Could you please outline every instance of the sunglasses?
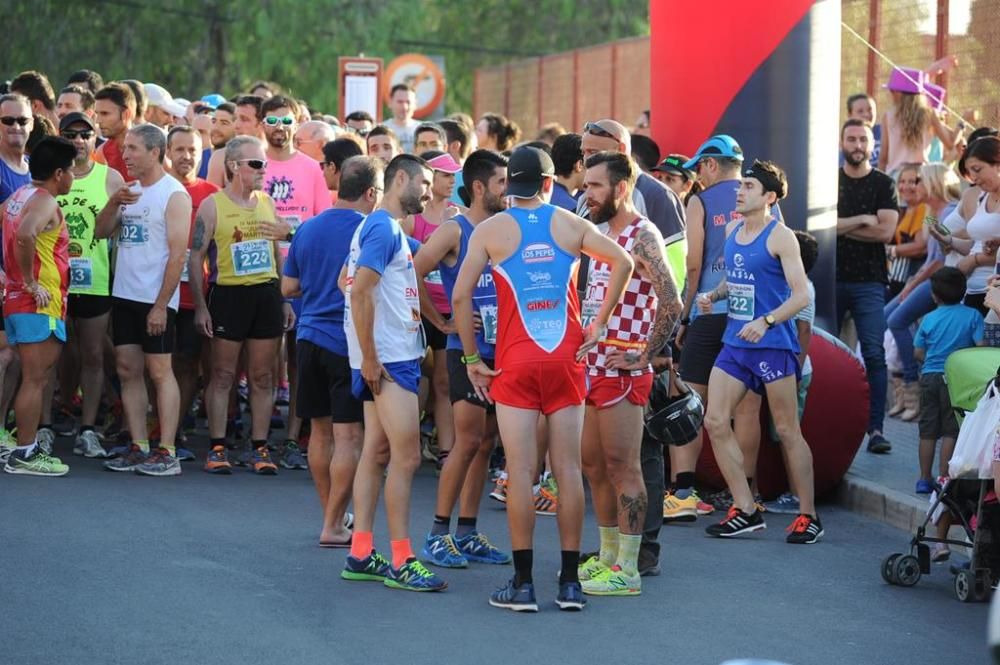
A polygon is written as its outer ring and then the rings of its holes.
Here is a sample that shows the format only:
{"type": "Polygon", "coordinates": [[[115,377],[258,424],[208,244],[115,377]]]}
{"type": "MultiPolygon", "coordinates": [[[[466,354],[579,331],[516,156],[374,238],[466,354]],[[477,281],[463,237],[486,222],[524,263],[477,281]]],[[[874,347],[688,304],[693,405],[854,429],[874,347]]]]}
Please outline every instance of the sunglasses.
{"type": "Polygon", "coordinates": [[[241,159],[239,160],[234,160],[238,163],[245,163],[252,169],[257,170],[261,170],[266,168],[267,164],[267,160],[253,159],[241,159]]]}
{"type": "Polygon", "coordinates": [[[348,127],[348,130],[356,134],[361,137],[367,137],[371,129],[356,128],[352,127],[348,127]]]}
{"type": "Polygon", "coordinates": [[[96,133],[92,130],[62,130],[61,136],[72,141],[78,137],[84,140],[90,140],[96,133]]]}
{"type": "Polygon", "coordinates": [[[582,133],[586,134],[588,133],[592,135],[613,139],[620,142],[622,138],[605,129],[595,122],[587,122],[584,127],[582,133]]]}
{"type": "Polygon", "coordinates": [[[23,127],[30,123],[32,118],[26,117],[3,116],[5,117],[0,118],[1,123],[7,126],[12,126],[16,124],[23,127]]]}
{"type": "Polygon", "coordinates": [[[271,127],[276,127],[279,125],[290,126],[295,123],[295,119],[290,116],[276,117],[278,116],[268,116],[263,119],[265,124],[271,127]]]}
{"type": "Polygon", "coordinates": [[[214,110],[212,107],[205,105],[200,105],[195,107],[194,114],[205,114],[214,115],[214,110]]]}

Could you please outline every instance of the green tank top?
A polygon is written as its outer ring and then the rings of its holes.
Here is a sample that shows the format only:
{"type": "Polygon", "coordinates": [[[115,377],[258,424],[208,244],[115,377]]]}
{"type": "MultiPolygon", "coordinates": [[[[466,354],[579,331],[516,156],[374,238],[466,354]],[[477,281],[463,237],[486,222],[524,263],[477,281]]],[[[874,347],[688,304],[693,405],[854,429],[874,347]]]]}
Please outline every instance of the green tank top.
{"type": "Polygon", "coordinates": [[[96,217],[108,201],[106,183],[108,166],[95,162],[90,173],[82,178],[76,178],[68,195],[56,197],[64,216],[69,236],[69,261],[70,283],[69,293],[97,296],[108,296],[110,273],[108,239],[94,239],[96,217]]]}

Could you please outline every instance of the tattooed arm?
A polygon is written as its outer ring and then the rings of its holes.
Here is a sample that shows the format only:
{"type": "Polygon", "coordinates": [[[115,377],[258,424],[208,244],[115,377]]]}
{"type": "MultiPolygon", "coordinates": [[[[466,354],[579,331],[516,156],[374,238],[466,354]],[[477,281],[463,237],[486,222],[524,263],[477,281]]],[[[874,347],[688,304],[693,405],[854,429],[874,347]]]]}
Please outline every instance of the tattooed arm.
{"type": "Polygon", "coordinates": [[[204,264],[209,247],[215,233],[217,218],[216,208],[214,197],[210,196],[203,201],[196,214],[194,227],[191,240],[191,249],[188,266],[189,283],[191,295],[195,305],[195,326],[197,331],[204,336],[212,337],[212,323],[205,298],[204,279],[204,264]]]}

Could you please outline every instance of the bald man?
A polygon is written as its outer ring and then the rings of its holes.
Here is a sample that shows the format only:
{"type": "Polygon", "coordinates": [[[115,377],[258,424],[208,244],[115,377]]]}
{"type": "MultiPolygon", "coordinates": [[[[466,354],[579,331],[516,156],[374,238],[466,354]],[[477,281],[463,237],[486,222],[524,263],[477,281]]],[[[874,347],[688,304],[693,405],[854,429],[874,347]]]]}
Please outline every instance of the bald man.
{"type": "Polygon", "coordinates": [[[295,148],[318,162],[324,162],[323,145],[337,138],[337,134],[333,127],[322,121],[311,120],[302,124],[296,132],[293,139],[293,144],[295,148]]]}

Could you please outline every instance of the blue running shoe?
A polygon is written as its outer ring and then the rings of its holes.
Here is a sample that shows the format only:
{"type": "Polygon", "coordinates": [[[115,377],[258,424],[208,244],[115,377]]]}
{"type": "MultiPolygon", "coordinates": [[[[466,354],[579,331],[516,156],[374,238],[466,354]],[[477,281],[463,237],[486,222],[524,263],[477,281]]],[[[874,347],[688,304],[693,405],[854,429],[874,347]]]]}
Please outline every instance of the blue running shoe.
{"type": "Polygon", "coordinates": [[[512,577],[505,586],[497,589],[490,594],[489,605],[519,612],[538,612],[538,606],[535,596],[533,584],[527,582],[516,588],[512,577]]]}
{"type": "Polygon", "coordinates": [[[188,461],[195,461],[196,457],[194,453],[190,450],[184,447],[178,445],[176,448],[176,456],[178,460],[183,462],[188,461]]]}
{"type": "Polygon", "coordinates": [[[427,569],[418,559],[411,559],[398,569],[390,567],[383,583],[387,588],[419,592],[427,592],[440,591],[447,588],[447,583],[435,574],[427,569]]]}
{"type": "Polygon", "coordinates": [[[915,487],[915,494],[929,494],[934,490],[933,483],[929,480],[925,479],[921,479],[916,482],[915,487]]]}
{"type": "Polygon", "coordinates": [[[586,606],[586,600],[583,595],[581,582],[566,582],[560,584],[556,602],[561,611],[580,611],[586,606]]]}
{"type": "Polygon", "coordinates": [[[479,563],[504,565],[511,563],[511,556],[497,548],[482,534],[475,531],[461,538],[457,538],[455,542],[461,552],[468,561],[479,563]]]}
{"type": "Polygon", "coordinates": [[[794,494],[788,493],[784,493],[775,500],[763,504],[767,513],[797,515],[801,513],[799,500],[794,494]]]}
{"type": "Polygon", "coordinates": [[[345,562],[345,566],[340,575],[342,579],[353,581],[368,581],[385,582],[391,567],[389,562],[374,549],[371,554],[364,559],[360,560],[348,555],[345,562]]]}
{"type": "Polygon", "coordinates": [[[428,534],[420,556],[433,565],[446,568],[468,568],[469,561],[458,548],[451,534],[435,535],[428,534]]]}

